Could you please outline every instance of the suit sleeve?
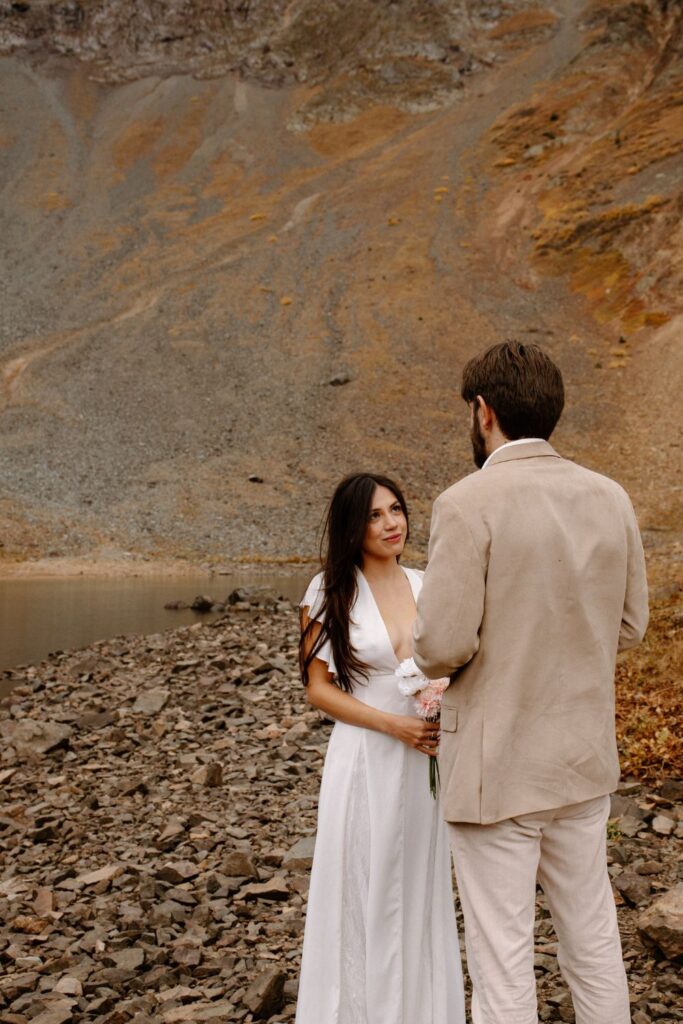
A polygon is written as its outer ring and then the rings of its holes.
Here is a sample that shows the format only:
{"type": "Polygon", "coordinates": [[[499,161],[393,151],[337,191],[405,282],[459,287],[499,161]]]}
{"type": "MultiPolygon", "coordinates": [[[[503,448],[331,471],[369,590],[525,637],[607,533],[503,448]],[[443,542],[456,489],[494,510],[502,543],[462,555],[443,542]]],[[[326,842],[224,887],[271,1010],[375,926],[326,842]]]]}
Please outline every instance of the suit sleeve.
{"type": "Polygon", "coordinates": [[[474,656],[479,648],[479,631],[483,615],[485,590],[486,566],[469,527],[456,505],[444,502],[442,495],[434,504],[429,546],[429,559],[417,605],[417,617],[414,635],[414,659],[421,671],[430,679],[450,676],[474,656]]]}
{"type": "Polygon", "coordinates": [[[628,498],[628,512],[627,533],[628,543],[626,588],[624,606],[619,634],[618,650],[623,651],[635,646],[643,639],[649,619],[648,590],[645,561],[642,542],[635,513],[628,498]]]}

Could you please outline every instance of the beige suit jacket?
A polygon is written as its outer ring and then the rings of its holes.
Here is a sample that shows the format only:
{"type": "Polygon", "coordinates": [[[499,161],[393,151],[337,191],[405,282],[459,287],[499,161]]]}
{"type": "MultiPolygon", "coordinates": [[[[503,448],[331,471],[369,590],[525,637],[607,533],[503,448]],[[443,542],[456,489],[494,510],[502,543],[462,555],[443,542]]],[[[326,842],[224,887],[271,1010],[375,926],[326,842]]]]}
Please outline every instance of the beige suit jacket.
{"type": "Polygon", "coordinates": [[[627,494],[617,483],[560,457],[546,441],[499,448],[485,468],[463,479],[442,493],[434,504],[427,570],[419,598],[415,638],[415,661],[429,678],[452,676],[442,707],[440,758],[442,808],[447,821],[486,823],[583,801],[613,791],[620,777],[614,723],[614,671],[617,652],[641,641],[648,622],[647,586],[643,552],[635,515],[627,494]]]}

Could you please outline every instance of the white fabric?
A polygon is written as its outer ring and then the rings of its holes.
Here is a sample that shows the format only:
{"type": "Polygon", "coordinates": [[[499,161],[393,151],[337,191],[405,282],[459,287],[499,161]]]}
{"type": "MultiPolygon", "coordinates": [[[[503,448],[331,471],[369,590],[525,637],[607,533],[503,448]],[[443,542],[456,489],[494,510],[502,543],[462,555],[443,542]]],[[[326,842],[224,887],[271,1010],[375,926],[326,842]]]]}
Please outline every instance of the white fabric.
{"type": "MultiPolygon", "coordinates": [[[[300,603],[300,608],[306,608],[309,618],[322,622],[322,607],[324,598],[323,579],[323,574],[319,572],[311,581],[300,603]]],[[[316,655],[319,659],[325,662],[331,674],[336,675],[336,669],[331,644],[328,640],[323,643],[316,655]]]]}
{"type": "Polygon", "coordinates": [[[505,442],[493,451],[486,459],[481,468],[484,469],[489,463],[492,458],[499,452],[506,448],[513,446],[529,443],[535,443],[544,440],[539,438],[529,438],[525,437],[505,442]]]}
{"type": "MultiPolygon", "coordinates": [[[[332,730],[324,769],[319,803],[318,828],[309,894],[296,1024],[465,1024],[462,974],[451,883],[447,831],[428,789],[428,758],[387,735],[337,722],[332,730]]],[[[398,663],[372,592],[362,573],[358,572],[358,596],[352,612],[350,639],[361,659],[371,668],[369,678],[354,685],[354,696],[367,704],[396,714],[414,714],[412,699],[400,695],[395,671],[398,663]]],[[[302,602],[314,618],[319,608],[320,577],[314,578],[302,602]]],[[[415,599],[421,586],[422,573],[406,568],[415,599]]],[[[329,662],[330,650],[321,659],[329,662]]]]}
{"type": "Polygon", "coordinates": [[[609,796],[601,796],[572,806],[529,814],[491,824],[451,823],[449,828],[458,885],[464,915],[468,968],[473,985],[472,1024],[538,1024],[534,965],[534,922],[536,881],[540,882],[545,894],[559,942],[558,962],[571,991],[577,1024],[630,1024],[630,1008],[614,900],[606,863],[606,824],[609,811],[609,796]]]}

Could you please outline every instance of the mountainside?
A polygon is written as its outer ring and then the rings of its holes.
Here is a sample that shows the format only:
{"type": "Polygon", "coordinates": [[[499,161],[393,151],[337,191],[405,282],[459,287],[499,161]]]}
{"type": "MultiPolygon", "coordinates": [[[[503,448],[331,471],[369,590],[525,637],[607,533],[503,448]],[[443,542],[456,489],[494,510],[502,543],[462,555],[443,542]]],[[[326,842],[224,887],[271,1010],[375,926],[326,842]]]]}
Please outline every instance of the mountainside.
{"type": "Polygon", "coordinates": [[[505,335],[540,341],[565,371],[570,401],[555,439],[560,451],[621,480],[633,494],[647,542],[663,566],[680,552],[681,327],[683,323],[683,7],[662,0],[458,2],[293,0],[170,2],[0,2],[0,304],[0,540],[4,559],[120,553],[212,560],[301,558],[313,553],[323,502],[341,473],[365,466],[395,475],[405,485],[414,514],[414,547],[423,550],[435,493],[471,467],[465,410],[456,395],[460,366],[471,354],[505,335]]]}

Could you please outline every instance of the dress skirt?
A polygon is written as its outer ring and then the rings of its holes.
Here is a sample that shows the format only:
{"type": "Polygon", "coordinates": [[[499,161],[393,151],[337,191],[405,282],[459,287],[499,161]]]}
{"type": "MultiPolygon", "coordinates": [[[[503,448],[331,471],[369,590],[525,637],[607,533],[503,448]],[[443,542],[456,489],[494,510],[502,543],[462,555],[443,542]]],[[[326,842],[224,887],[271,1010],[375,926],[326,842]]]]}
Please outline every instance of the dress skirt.
{"type": "MultiPolygon", "coordinates": [[[[339,722],[332,729],[321,785],[317,836],[309,894],[296,1024],[465,1024],[460,952],[454,912],[447,833],[437,803],[429,792],[427,757],[392,737],[339,722]]],[[[371,691],[397,687],[394,673],[382,679],[372,675],[371,691]]]]}

